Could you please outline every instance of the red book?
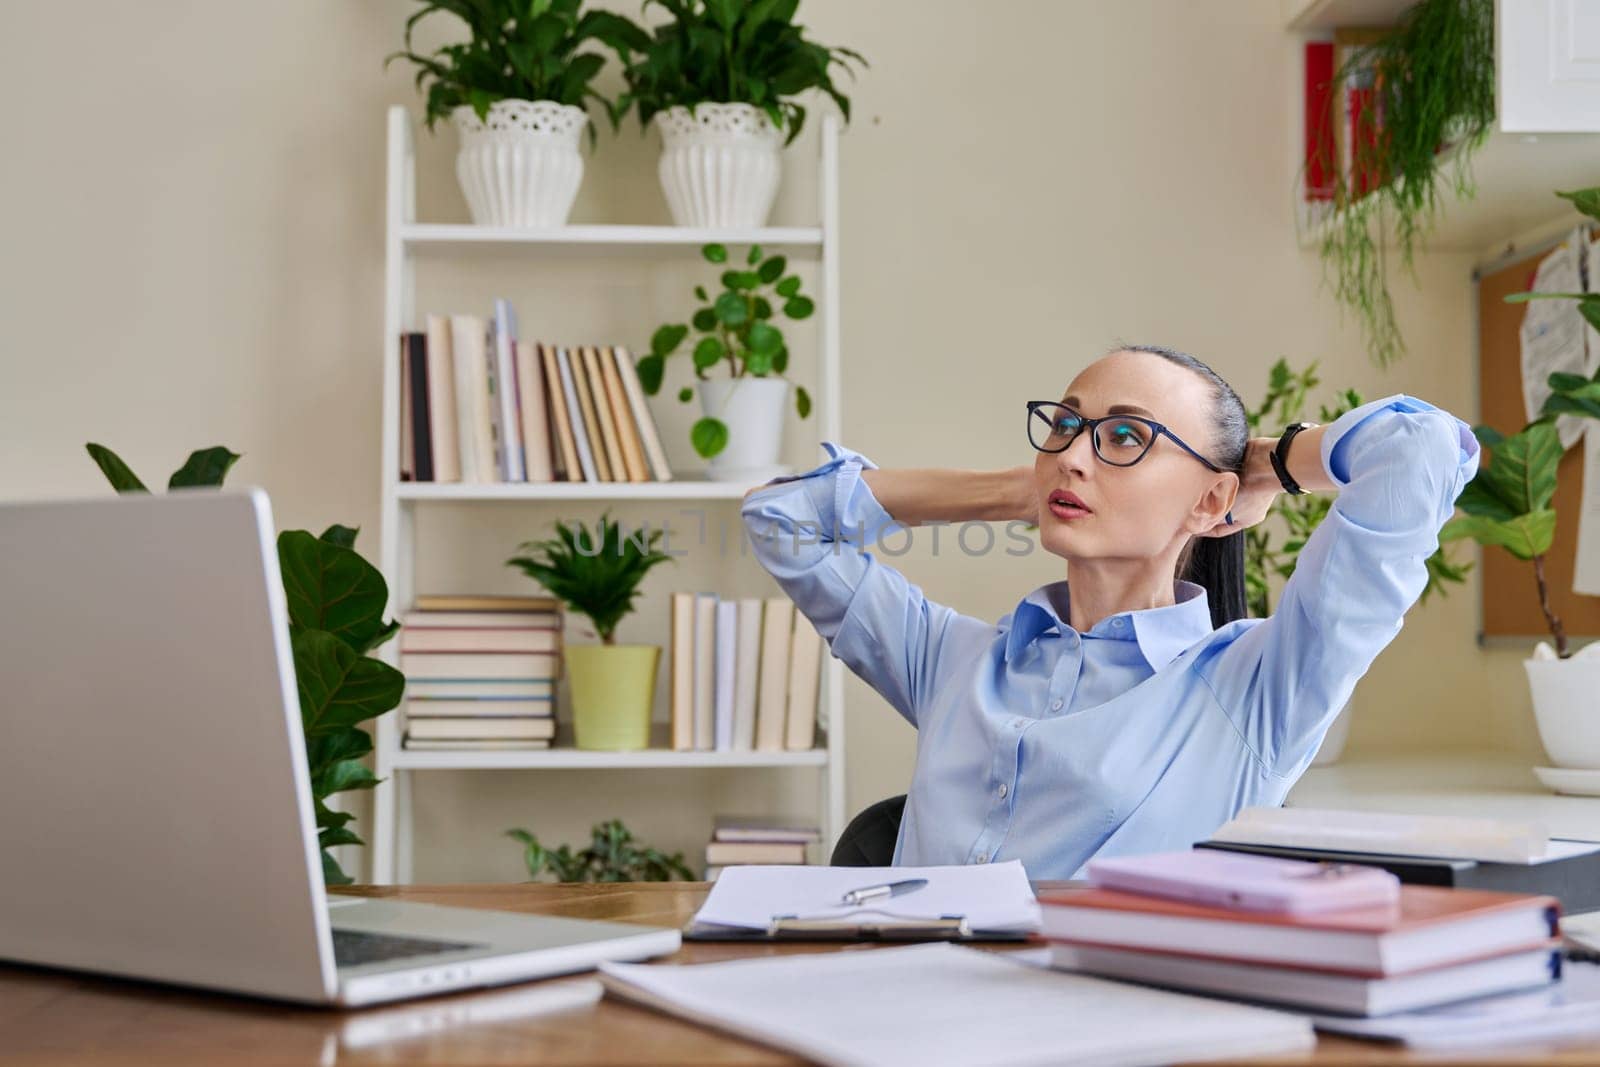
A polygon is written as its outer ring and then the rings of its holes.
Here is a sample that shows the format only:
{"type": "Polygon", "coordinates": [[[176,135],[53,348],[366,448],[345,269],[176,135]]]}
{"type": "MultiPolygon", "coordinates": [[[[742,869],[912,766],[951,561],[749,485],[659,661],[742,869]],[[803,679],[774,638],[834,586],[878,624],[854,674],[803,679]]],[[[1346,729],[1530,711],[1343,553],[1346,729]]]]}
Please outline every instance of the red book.
{"type": "Polygon", "coordinates": [[[1045,893],[1040,896],[1043,936],[1053,941],[1164,952],[1181,956],[1272,963],[1330,972],[1375,976],[1393,975],[1545,946],[1559,934],[1559,903],[1552,897],[1478,890],[1405,885],[1398,907],[1359,908],[1301,916],[1245,912],[1105,889],[1045,893]]]}
{"type": "Polygon", "coordinates": [[[1303,124],[1305,163],[1304,196],[1309,201],[1325,201],[1334,198],[1336,172],[1338,164],[1333,109],[1334,46],[1332,42],[1314,42],[1305,45],[1305,115],[1303,124]]]}

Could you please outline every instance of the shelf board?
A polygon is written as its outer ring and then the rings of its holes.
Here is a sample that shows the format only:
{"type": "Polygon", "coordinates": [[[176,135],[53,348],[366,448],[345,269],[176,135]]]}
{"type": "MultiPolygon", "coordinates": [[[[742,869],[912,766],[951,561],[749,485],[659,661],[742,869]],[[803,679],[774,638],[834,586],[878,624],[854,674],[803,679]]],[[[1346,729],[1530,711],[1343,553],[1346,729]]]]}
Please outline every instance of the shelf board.
{"type": "Polygon", "coordinates": [[[647,225],[573,225],[547,229],[525,229],[456,224],[409,223],[397,228],[401,244],[415,254],[457,254],[486,249],[519,250],[546,249],[575,254],[616,252],[634,254],[653,252],[665,255],[698,255],[701,245],[713,242],[738,245],[758,244],[764,247],[820,256],[823,242],[821,227],[767,227],[751,229],[718,229],[647,225]]]}
{"type": "MultiPolygon", "coordinates": [[[[1441,200],[1434,228],[1422,243],[1430,251],[1470,252],[1485,255],[1540,228],[1571,215],[1577,218],[1569,203],[1554,196],[1554,191],[1590,187],[1600,173],[1600,134],[1525,134],[1493,131],[1470,162],[1477,188],[1473,199],[1457,199],[1451,189],[1441,184],[1441,200]]],[[[1301,230],[1301,246],[1316,247],[1331,221],[1324,219],[1301,230]]],[[[1439,182],[1448,183],[1454,160],[1441,160],[1439,182]]],[[[1392,245],[1393,233],[1386,233],[1383,243],[1392,245]]]]}
{"type": "Polygon", "coordinates": [[[558,728],[556,746],[546,750],[418,751],[403,748],[393,754],[391,767],[412,770],[507,769],[642,769],[824,767],[829,762],[825,734],[819,729],[816,748],[800,751],[759,752],[737,751],[675,751],[670,748],[670,725],[662,723],[652,724],[651,748],[633,751],[598,751],[573,747],[571,726],[563,721],[558,728]]]}
{"type": "Polygon", "coordinates": [[[1403,12],[1414,5],[1418,0],[1284,0],[1285,19],[1290,29],[1300,31],[1325,31],[1338,28],[1369,27],[1385,27],[1395,25],[1403,12]]]}
{"type": "Polygon", "coordinates": [[[605,501],[628,500],[740,500],[751,486],[743,483],[692,478],[683,478],[665,482],[595,482],[464,483],[402,482],[396,488],[397,498],[402,501],[433,501],[456,502],[551,500],[588,500],[605,501]]]}

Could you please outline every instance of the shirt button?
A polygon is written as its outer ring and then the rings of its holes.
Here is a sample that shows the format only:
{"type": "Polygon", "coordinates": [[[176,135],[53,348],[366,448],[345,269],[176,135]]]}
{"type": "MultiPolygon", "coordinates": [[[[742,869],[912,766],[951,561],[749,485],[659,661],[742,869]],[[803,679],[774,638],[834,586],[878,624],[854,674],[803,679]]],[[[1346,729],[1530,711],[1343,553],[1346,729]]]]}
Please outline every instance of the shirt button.
{"type": "Polygon", "coordinates": [[[1001,799],[1005,798],[1008,794],[1008,784],[1003,783],[999,786],[998,793],[1001,799]]]}
{"type": "Polygon", "coordinates": [[[1020,718],[1014,718],[1011,725],[1015,729],[1022,729],[1024,725],[1024,720],[1020,718]]]}
{"type": "Polygon", "coordinates": [[[1120,617],[1113,620],[1113,626],[1119,628],[1120,628],[1126,625],[1126,620],[1120,617]]]}
{"type": "Polygon", "coordinates": [[[1063,702],[1061,699],[1056,699],[1051,704],[1051,709],[1058,711],[1061,709],[1063,702]]]}
{"type": "Polygon", "coordinates": [[[985,852],[980,852],[975,859],[975,862],[982,865],[988,861],[988,854],[985,852]]]}

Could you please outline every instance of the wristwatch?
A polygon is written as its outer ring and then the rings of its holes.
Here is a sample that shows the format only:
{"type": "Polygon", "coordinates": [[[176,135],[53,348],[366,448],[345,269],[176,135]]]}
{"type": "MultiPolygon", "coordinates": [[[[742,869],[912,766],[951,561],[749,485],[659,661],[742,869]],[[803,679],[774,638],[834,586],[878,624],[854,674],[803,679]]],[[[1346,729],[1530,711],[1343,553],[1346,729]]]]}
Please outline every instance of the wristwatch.
{"type": "Polygon", "coordinates": [[[1291,495],[1302,495],[1305,491],[1288,472],[1287,457],[1290,445],[1295,436],[1303,430],[1313,428],[1316,424],[1305,422],[1296,422],[1286,427],[1269,456],[1271,465],[1285,491],[1291,495]]]}

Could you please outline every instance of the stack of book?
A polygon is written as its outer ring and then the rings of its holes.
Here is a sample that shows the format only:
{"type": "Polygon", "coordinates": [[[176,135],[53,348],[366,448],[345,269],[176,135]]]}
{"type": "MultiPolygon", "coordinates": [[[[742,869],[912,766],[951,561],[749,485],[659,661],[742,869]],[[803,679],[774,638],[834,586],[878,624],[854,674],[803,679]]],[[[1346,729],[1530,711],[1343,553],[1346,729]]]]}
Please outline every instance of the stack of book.
{"type": "Polygon", "coordinates": [[[820,840],[820,829],[806,820],[780,816],[717,816],[714,822],[713,839],[707,846],[705,881],[714,882],[726,866],[764,864],[801,865],[806,863],[807,845],[820,840]]]}
{"type": "Polygon", "coordinates": [[[671,599],[671,731],[674,751],[805,751],[815,747],[823,638],[788,597],[725,599],[714,593],[674,592],[671,599]]]}
{"type": "MultiPolygon", "coordinates": [[[[1301,912],[1276,911],[1223,903],[1201,904],[1160,893],[1098,887],[1041,893],[1042,933],[1052,944],[1053,967],[1194,992],[1353,1016],[1376,1016],[1548,985],[1560,978],[1562,963],[1558,905],[1552,897],[1471,890],[1401,885],[1395,902],[1301,912]]],[[[1247,898],[1262,882],[1251,878],[1240,885],[1247,898]]],[[[1320,878],[1330,869],[1306,864],[1320,878]]]]}
{"type": "Polygon", "coordinates": [[[638,482],[674,480],[631,355],[622,346],[562,346],[521,340],[514,310],[504,299],[496,300],[491,318],[471,314],[427,315],[425,331],[404,333],[400,339],[401,423],[401,480],[428,482],[638,482]]]}
{"type": "Polygon", "coordinates": [[[434,750],[469,749],[541,749],[550,747],[555,735],[554,688],[561,669],[562,621],[560,602],[553,597],[422,596],[402,620],[400,668],[406,677],[404,748],[434,750]]]}

